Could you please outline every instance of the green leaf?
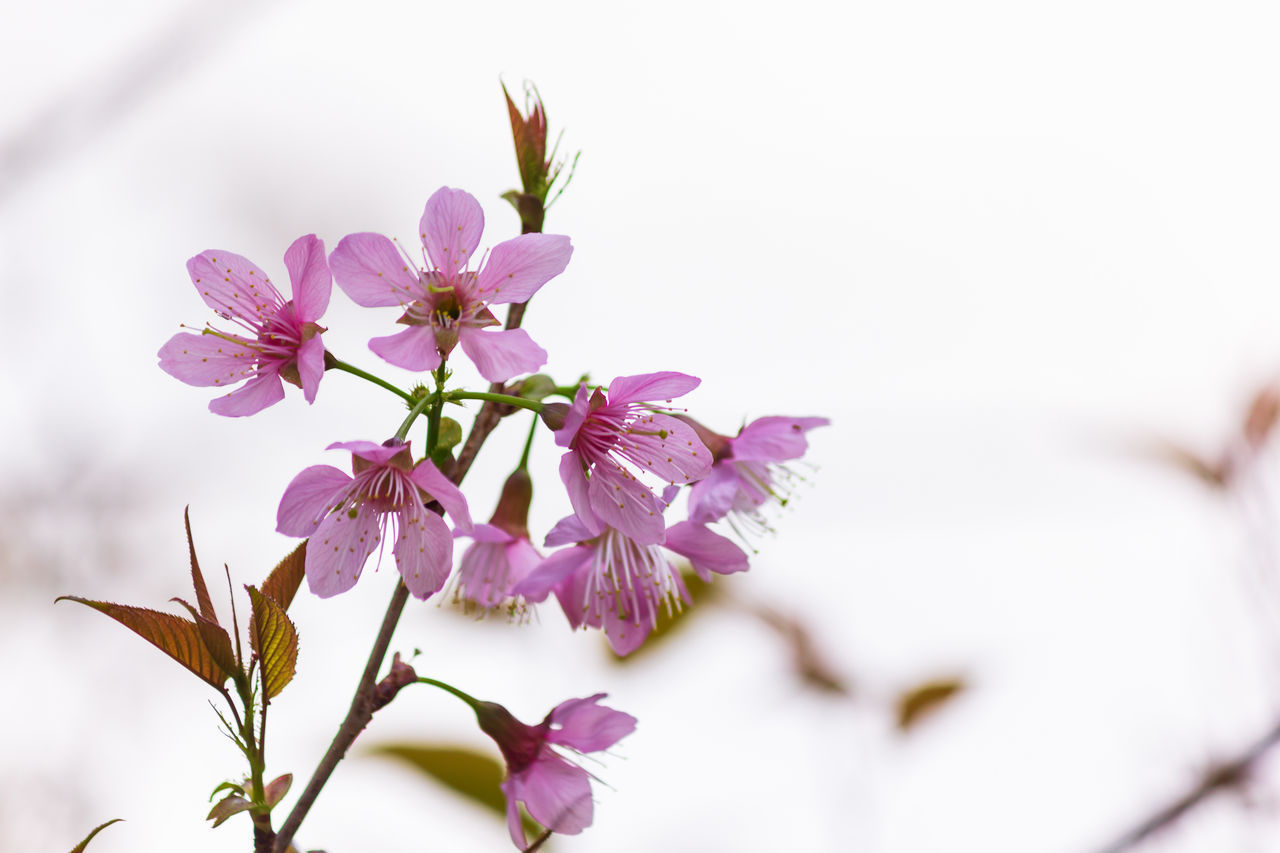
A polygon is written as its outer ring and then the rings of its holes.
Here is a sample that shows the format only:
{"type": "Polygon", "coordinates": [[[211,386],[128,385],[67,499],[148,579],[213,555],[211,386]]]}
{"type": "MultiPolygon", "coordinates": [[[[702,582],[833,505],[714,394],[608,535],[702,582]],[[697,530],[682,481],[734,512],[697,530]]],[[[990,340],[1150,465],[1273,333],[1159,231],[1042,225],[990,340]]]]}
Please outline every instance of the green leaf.
{"type": "Polygon", "coordinates": [[[241,784],[229,781],[224,781],[217,786],[211,793],[208,799],[212,801],[213,797],[224,790],[229,790],[239,795],[245,795],[244,787],[241,784]]]}
{"type": "Polygon", "coordinates": [[[281,606],[274,600],[250,585],[246,585],[252,604],[252,615],[249,628],[250,645],[259,659],[265,700],[269,700],[280,693],[295,674],[298,649],[298,638],[296,629],[281,606]]]}
{"type": "Polygon", "coordinates": [[[85,599],[77,596],[62,596],[54,601],[69,600],[79,602],[106,614],[149,642],[215,688],[221,687],[231,673],[223,669],[209,650],[196,623],[171,614],[144,608],[85,599]]]}
{"type": "Polygon", "coordinates": [[[205,819],[213,821],[213,829],[218,826],[234,815],[252,808],[252,803],[248,800],[235,794],[230,794],[213,807],[205,819]]]}
{"type": "Polygon", "coordinates": [[[291,603],[305,574],[305,554],[308,540],[304,540],[274,568],[262,585],[261,591],[277,603],[282,609],[287,610],[291,603]]]}
{"type": "MultiPolygon", "coordinates": [[[[506,810],[505,796],[500,787],[505,769],[503,763],[488,755],[462,747],[416,743],[394,743],[376,746],[372,750],[373,755],[388,756],[402,761],[466,798],[505,818],[506,810]]],[[[522,818],[527,833],[539,831],[540,827],[522,812],[522,818]]]]}
{"type": "Polygon", "coordinates": [[[966,689],[968,685],[963,678],[955,676],[929,680],[906,691],[899,696],[896,707],[898,729],[906,733],[922,720],[932,715],[966,689]]]}
{"type": "Polygon", "coordinates": [[[83,853],[89,843],[101,830],[110,825],[123,820],[124,819],[116,818],[103,823],[95,828],[80,842],[69,852],[72,853],[83,853]]]}
{"type": "Polygon", "coordinates": [[[189,518],[189,508],[184,508],[184,522],[189,549],[192,579],[200,615],[218,625],[218,620],[209,594],[199,566],[193,540],[189,518]]]}

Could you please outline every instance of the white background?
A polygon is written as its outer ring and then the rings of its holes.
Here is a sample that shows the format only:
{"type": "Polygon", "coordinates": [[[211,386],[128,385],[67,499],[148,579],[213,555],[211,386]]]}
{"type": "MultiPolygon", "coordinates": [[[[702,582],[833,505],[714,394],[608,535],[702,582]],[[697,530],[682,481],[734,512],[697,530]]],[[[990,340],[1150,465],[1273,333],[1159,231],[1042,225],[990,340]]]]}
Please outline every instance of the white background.
{"type": "MultiPolygon", "coordinates": [[[[182,264],[206,247],[244,253],[284,283],[282,252],[297,235],[377,231],[411,241],[425,198],[441,184],[466,188],[485,205],[488,246],[519,230],[500,194],[518,182],[499,82],[536,81],[568,149],[584,151],[575,180],[546,223],[575,242],[572,265],[535,299],[526,324],[561,381],[677,368],[705,379],[686,404],[724,433],[761,414],[829,415],[834,426],[812,433],[809,480],[730,594],[800,616],[856,691],[852,703],[807,692],[774,634],[744,613],[721,609],[701,617],[678,642],[623,671],[549,607],[528,628],[473,623],[430,605],[412,605],[392,648],[423,651],[418,668],[536,720],[558,701],[602,690],[642,722],[598,767],[596,825],[558,850],[1090,851],[1266,729],[1276,710],[1277,630],[1260,616],[1276,591],[1249,573],[1273,565],[1272,459],[1226,499],[1149,457],[1164,438],[1212,455],[1229,440],[1254,389],[1280,366],[1278,24],[1269,4],[1223,3],[807,3],[309,3],[50,2],[6,6],[0,34],[0,458],[4,473],[0,848],[66,850],[103,819],[126,817],[95,840],[91,851],[246,850],[247,820],[206,829],[207,791],[241,767],[216,728],[207,689],[120,627],[55,595],[69,593],[159,607],[188,591],[180,511],[189,503],[206,572],[227,563],[237,584],[257,581],[293,544],[272,530],[282,488],[335,440],[385,438],[399,422],[394,400],[349,376],[327,374],[312,408],[296,393],[257,417],[231,421],[207,413],[208,391],[180,385],[155,368],[155,351],[178,327],[207,319],[182,264]],[[973,687],[909,737],[896,735],[884,706],[899,689],[949,671],[967,673],[973,687]]],[[[324,793],[298,841],[334,853],[510,848],[502,826],[485,813],[357,750],[324,793]]],[[[337,725],[392,583],[390,562],[338,600],[301,595],[293,610],[303,640],[297,682],[272,706],[271,769],[305,778],[337,725]]],[[[1230,799],[1208,805],[1153,850],[1266,850],[1278,837],[1266,787],[1245,807],[1230,799]]],[[[420,736],[486,745],[459,703],[423,689],[380,714],[361,744],[420,736]]],[[[360,311],[335,289],[325,343],[342,358],[388,374],[363,342],[391,330],[392,311],[360,311]]],[[[467,482],[475,516],[485,517],[522,436],[508,426],[467,482]]],[[[540,441],[534,525],[543,531],[567,508],[554,476],[555,447],[540,441]]]]}

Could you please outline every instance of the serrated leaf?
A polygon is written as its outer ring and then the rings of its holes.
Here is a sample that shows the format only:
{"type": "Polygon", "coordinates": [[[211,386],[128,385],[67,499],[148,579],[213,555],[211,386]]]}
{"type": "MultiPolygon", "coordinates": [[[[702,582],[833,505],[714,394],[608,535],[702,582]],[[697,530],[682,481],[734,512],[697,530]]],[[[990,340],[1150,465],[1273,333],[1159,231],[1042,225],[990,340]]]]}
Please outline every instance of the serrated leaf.
{"type": "MultiPolygon", "coordinates": [[[[503,817],[506,813],[505,796],[500,787],[505,771],[503,763],[488,755],[462,747],[412,743],[394,743],[376,746],[370,751],[375,755],[388,756],[404,762],[464,797],[503,817]]],[[[542,828],[522,813],[522,818],[527,833],[537,832],[542,828]]]]}
{"type": "Polygon", "coordinates": [[[83,853],[89,843],[101,830],[110,825],[123,820],[118,818],[104,822],[95,828],[80,842],[69,852],[72,853],[83,853]]]}
{"type": "Polygon", "coordinates": [[[188,508],[184,508],[184,522],[189,549],[192,579],[200,615],[216,624],[218,623],[214,608],[198,563],[191,530],[188,508]]]}
{"type": "Polygon", "coordinates": [[[215,688],[221,687],[229,675],[217,662],[206,646],[196,623],[171,614],[144,608],[85,599],[77,596],[62,596],[55,600],[70,600],[84,604],[109,616],[155,646],[215,688]]]}
{"type": "Polygon", "coordinates": [[[304,540],[274,568],[262,584],[261,591],[285,610],[289,607],[305,575],[305,554],[308,540],[304,540]]]}
{"type": "Polygon", "coordinates": [[[252,808],[252,803],[248,800],[235,794],[230,794],[213,807],[205,819],[214,821],[213,828],[217,827],[234,815],[252,808]]]}
{"type": "Polygon", "coordinates": [[[187,602],[179,598],[170,599],[180,604],[191,613],[202,641],[216,662],[228,676],[235,678],[242,670],[233,650],[230,636],[220,625],[205,618],[187,602]]]}
{"type": "Polygon", "coordinates": [[[927,681],[906,691],[899,696],[896,707],[898,728],[905,733],[925,718],[935,713],[967,688],[967,682],[961,677],[947,677],[927,681]]]}
{"type": "Polygon", "coordinates": [[[269,700],[280,693],[295,675],[298,647],[298,638],[296,629],[281,606],[274,600],[250,585],[246,585],[252,604],[252,615],[249,628],[250,643],[259,660],[265,699],[269,700]]]}

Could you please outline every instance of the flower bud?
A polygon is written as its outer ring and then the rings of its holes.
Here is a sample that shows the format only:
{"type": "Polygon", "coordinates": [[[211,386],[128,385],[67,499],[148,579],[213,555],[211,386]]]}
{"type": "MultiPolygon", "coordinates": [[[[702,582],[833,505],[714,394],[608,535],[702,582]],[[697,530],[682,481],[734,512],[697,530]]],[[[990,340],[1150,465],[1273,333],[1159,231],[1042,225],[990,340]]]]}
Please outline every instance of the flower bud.
{"type": "Polygon", "coordinates": [[[532,497],[532,483],[527,469],[521,468],[513,472],[505,481],[500,498],[489,523],[497,527],[517,539],[530,539],[527,525],[527,519],[532,497]]]}
{"type": "Polygon", "coordinates": [[[559,403],[550,403],[544,405],[539,414],[542,420],[547,427],[554,431],[558,431],[564,427],[566,417],[570,408],[569,404],[559,403]]]}

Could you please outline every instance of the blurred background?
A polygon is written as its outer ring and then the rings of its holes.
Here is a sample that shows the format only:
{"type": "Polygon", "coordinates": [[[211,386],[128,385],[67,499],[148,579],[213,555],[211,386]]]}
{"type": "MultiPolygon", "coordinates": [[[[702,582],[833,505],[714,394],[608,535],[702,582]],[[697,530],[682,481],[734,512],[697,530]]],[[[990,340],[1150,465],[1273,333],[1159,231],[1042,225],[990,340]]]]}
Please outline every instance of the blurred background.
{"type": "MultiPolygon", "coordinates": [[[[91,851],[247,850],[247,820],[207,828],[208,792],[243,768],[207,703],[215,694],[116,624],[55,596],[72,594],[161,608],[189,591],[181,509],[187,504],[207,576],[225,562],[236,585],[257,582],[294,544],[273,530],[282,488],[306,465],[346,463],[324,445],[391,434],[401,413],[387,394],[344,374],[327,374],[312,408],[297,393],[252,419],[221,419],[206,411],[210,391],[184,386],[156,369],[156,351],[182,324],[208,319],[183,263],[207,247],[243,253],[284,284],[283,251],[298,235],[378,231],[412,243],[424,200],[442,184],[468,189],[484,204],[489,246],[520,230],[500,193],[519,185],[500,80],[516,95],[532,79],[579,168],[545,228],[574,238],[573,263],[533,301],[525,323],[561,382],[675,368],[705,380],[686,400],[696,418],[724,433],[762,414],[827,415],[834,425],[814,432],[796,498],[756,546],[751,573],[720,580],[675,637],[619,666],[596,634],[574,634],[551,606],[529,625],[473,621],[435,603],[412,603],[392,644],[431,674],[536,721],[560,700],[606,690],[641,726],[597,766],[595,826],[551,850],[1101,851],[1209,780],[1214,791],[1141,843],[1152,851],[1269,851],[1280,841],[1280,770],[1265,748],[1280,715],[1280,465],[1269,441],[1280,362],[1278,15],[1268,3],[853,3],[575,3],[189,2],[7,4],[0,34],[0,471],[0,757],[0,850],[66,851],[98,823],[119,816],[91,851]]],[[[511,848],[501,821],[373,747],[428,738],[496,752],[458,701],[415,689],[379,714],[324,792],[297,841],[332,853],[511,848]]],[[[308,777],[344,712],[395,577],[391,561],[339,599],[301,595],[291,609],[302,639],[297,679],[272,705],[268,772],[308,777]]],[[[406,382],[365,348],[393,313],[359,310],[335,289],[325,342],[341,358],[406,382]]],[[[499,428],[466,483],[474,514],[486,518],[523,439],[524,420],[499,428]]],[[[554,474],[558,451],[544,436],[534,448],[534,540],[568,509],[554,474]]]]}

